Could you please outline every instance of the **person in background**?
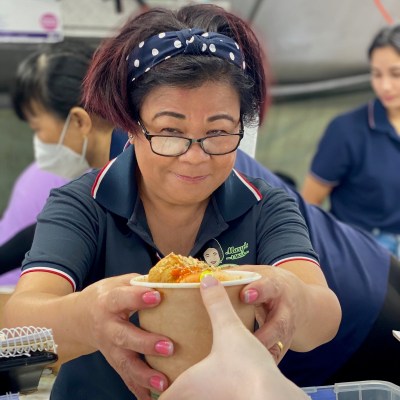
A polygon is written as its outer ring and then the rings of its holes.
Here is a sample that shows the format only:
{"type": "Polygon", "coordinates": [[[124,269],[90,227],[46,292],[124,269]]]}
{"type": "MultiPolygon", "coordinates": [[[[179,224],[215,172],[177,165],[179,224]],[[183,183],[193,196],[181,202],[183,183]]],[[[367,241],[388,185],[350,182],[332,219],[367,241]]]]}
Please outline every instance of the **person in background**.
{"type": "Polygon", "coordinates": [[[200,288],[202,299],[211,320],[213,332],[213,343],[210,355],[184,372],[158,400],[218,400],[222,399],[239,400],[247,399],[258,400],[272,399],[277,400],[305,400],[310,398],[304,392],[281,374],[272,356],[260,342],[251,334],[238,317],[231,304],[224,288],[213,276],[209,275],[202,279],[200,288]]]}
{"type": "Polygon", "coordinates": [[[91,132],[91,127],[95,123],[82,108],[81,99],[82,92],[81,85],[93,55],[93,48],[87,44],[75,41],[69,41],[49,45],[33,53],[24,60],[18,67],[11,95],[14,111],[20,119],[28,122],[34,133],[33,140],[35,161],[28,166],[21,174],[14,185],[7,207],[0,221],[0,244],[7,248],[6,256],[0,259],[0,285],[15,285],[20,275],[20,257],[31,247],[33,230],[31,228],[48,197],[51,189],[61,186],[92,168],[101,167],[112,157],[119,153],[127,140],[127,135],[116,129],[112,136],[98,129],[95,133],[91,132]]]}
{"type": "Polygon", "coordinates": [[[320,264],[329,286],[337,294],[342,310],[342,320],[337,334],[333,340],[308,352],[299,352],[289,351],[278,366],[286,377],[301,387],[326,385],[336,383],[379,379],[400,385],[400,377],[396,370],[387,362],[387,354],[391,354],[394,358],[400,357],[400,347],[398,341],[392,337],[392,327],[400,327],[400,315],[397,311],[400,300],[400,261],[383,247],[376,242],[371,234],[363,230],[338,221],[333,215],[320,208],[305,201],[300,194],[262,165],[242,152],[237,152],[236,169],[252,176],[264,179],[269,185],[283,189],[296,201],[308,227],[312,243],[320,258],[320,264]]]}
{"type": "Polygon", "coordinates": [[[263,278],[244,287],[241,300],[258,306],[260,327],[254,334],[279,362],[288,350],[308,351],[332,339],[338,330],[341,314],[338,300],[327,284],[308,236],[308,230],[293,199],[280,189],[274,189],[261,180],[244,177],[233,169],[237,149],[243,134],[243,125],[257,120],[265,103],[266,87],[262,52],[254,33],[243,20],[219,7],[207,4],[198,4],[177,10],[153,9],[128,21],[117,35],[105,41],[96,52],[84,82],[85,110],[110,130],[116,125],[130,134],[130,146],[101,170],[89,173],[52,192],[39,218],[32,247],[22,264],[23,271],[13,295],[5,306],[4,319],[7,326],[26,324],[52,327],[63,363],[52,390],[51,399],[133,399],[150,399],[150,389],[163,392],[169,385],[163,374],[150,368],[143,360],[142,353],[169,357],[175,351],[169,338],[141,330],[133,321],[137,310],[157,306],[161,300],[158,292],[128,284],[133,276],[146,273],[163,256],[172,252],[202,258],[203,251],[216,239],[226,255],[233,248],[243,249],[234,262],[242,268],[260,271],[263,278]]]}
{"type": "Polygon", "coordinates": [[[331,121],[321,139],[311,164],[310,171],[304,182],[302,194],[306,201],[320,206],[329,195],[330,210],[339,220],[362,228],[372,233],[378,242],[399,258],[400,254],[400,209],[399,204],[400,182],[398,175],[400,168],[400,24],[383,28],[374,38],[368,50],[368,55],[371,73],[371,84],[376,97],[367,104],[338,116],[331,121]]]}

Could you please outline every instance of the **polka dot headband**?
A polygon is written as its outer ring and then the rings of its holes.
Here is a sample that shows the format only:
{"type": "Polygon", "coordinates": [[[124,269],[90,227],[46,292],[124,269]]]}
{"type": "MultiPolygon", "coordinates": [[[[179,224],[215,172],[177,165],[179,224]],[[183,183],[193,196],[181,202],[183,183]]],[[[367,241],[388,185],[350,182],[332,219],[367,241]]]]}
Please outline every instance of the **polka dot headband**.
{"type": "Polygon", "coordinates": [[[149,38],[142,42],[131,51],[127,58],[128,66],[128,82],[132,82],[158,64],[172,57],[182,54],[197,55],[214,56],[228,61],[242,69],[245,70],[245,62],[238,44],[231,38],[215,32],[207,32],[196,28],[194,29],[186,29],[178,31],[164,32],[149,38]]]}

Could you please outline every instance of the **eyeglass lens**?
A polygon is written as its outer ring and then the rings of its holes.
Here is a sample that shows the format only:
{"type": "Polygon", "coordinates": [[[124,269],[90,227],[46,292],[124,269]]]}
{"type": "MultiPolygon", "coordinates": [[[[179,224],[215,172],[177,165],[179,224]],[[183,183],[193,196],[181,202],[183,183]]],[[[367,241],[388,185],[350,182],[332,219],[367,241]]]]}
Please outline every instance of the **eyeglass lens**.
{"type": "MultiPolygon", "coordinates": [[[[179,137],[171,137],[155,136],[151,135],[151,145],[154,152],[164,155],[176,155],[185,153],[192,143],[191,139],[179,137]]],[[[225,154],[235,150],[240,142],[241,136],[236,134],[232,135],[220,135],[203,138],[200,143],[204,152],[211,154],[225,154]]]]}

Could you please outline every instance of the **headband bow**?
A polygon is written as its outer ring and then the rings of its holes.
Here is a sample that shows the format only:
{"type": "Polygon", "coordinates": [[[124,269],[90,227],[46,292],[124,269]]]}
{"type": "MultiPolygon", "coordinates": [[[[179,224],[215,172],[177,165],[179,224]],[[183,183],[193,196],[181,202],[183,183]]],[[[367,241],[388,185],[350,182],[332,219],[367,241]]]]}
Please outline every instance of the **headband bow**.
{"type": "Polygon", "coordinates": [[[143,41],[131,51],[127,58],[128,64],[128,83],[135,80],[156,65],[172,57],[182,54],[212,56],[227,60],[244,70],[245,68],[245,62],[241,51],[238,44],[231,38],[222,34],[214,32],[205,32],[202,30],[196,28],[167,32],[163,32],[153,36],[143,41]]]}

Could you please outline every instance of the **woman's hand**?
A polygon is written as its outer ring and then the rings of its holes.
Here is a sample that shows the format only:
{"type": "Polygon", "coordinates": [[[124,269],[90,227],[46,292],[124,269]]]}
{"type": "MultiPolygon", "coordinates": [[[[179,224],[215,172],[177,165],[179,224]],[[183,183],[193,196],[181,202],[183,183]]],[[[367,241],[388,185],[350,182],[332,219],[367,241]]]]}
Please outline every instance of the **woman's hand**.
{"type": "Polygon", "coordinates": [[[173,343],[166,337],[141,330],[128,320],[138,310],[157,306],[161,301],[159,292],[144,287],[132,286],[129,281],[138,274],[128,274],[104,279],[87,286],[83,291],[73,292],[69,281],[58,275],[45,272],[36,272],[21,276],[14,293],[4,308],[4,326],[19,326],[26,325],[51,327],[58,350],[59,357],[62,362],[99,350],[139,400],[150,400],[149,389],[164,390],[168,385],[166,376],[152,369],[140,358],[141,354],[168,356],[173,353],[173,343]]]}
{"type": "Polygon", "coordinates": [[[340,305],[334,293],[329,289],[319,266],[307,261],[290,261],[281,266],[240,266],[233,269],[251,270],[261,274],[263,278],[246,286],[241,293],[241,299],[246,303],[256,305],[256,316],[259,328],[254,334],[271,353],[278,363],[289,349],[297,351],[308,351],[332,339],[336,333],[340,323],[341,313],[340,305]]]}
{"type": "Polygon", "coordinates": [[[149,392],[150,387],[159,391],[164,390],[168,385],[166,376],[152,369],[140,358],[141,354],[168,356],[173,353],[173,344],[168,338],[141,330],[129,321],[131,315],[141,309],[154,307],[158,305],[161,300],[159,292],[148,288],[131,286],[129,282],[134,275],[130,274],[101,280],[89,286],[82,291],[76,302],[77,309],[81,310],[81,326],[89,339],[91,346],[101,351],[112,367],[116,370],[130,390],[140,399],[150,399],[149,392]]]}
{"type": "Polygon", "coordinates": [[[259,400],[269,398],[277,400],[303,400],[308,398],[305,393],[282,375],[270,353],[266,349],[242,323],[236,314],[222,285],[212,276],[208,275],[202,280],[201,289],[202,298],[211,319],[213,331],[213,346],[209,356],[180,375],[167,391],[161,395],[160,400],[205,400],[224,399],[228,398],[234,400],[250,399],[259,400]]]}

